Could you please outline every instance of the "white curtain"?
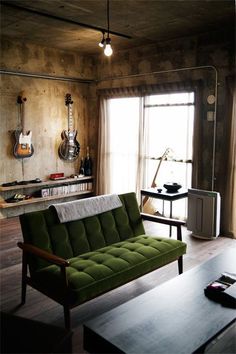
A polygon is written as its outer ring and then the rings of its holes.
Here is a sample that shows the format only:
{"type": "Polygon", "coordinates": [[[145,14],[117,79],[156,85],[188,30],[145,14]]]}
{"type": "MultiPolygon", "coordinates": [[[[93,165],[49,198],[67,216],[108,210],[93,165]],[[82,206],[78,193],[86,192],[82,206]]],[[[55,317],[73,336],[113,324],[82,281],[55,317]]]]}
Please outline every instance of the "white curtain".
{"type": "Polygon", "coordinates": [[[106,99],[102,98],[100,101],[99,123],[98,146],[98,154],[97,177],[96,179],[97,183],[97,195],[108,194],[110,193],[110,181],[111,179],[109,162],[109,155],[108,148],[110,144],[110,133],[109,135],[110,127],[108,117],[108,107],[106,99]]]}
{"type": "Polygon", "coordinates": [[[145,154],[143,140],[144,133],[143,114],[143,99],[139,97],[134,97],[130,98],[113,98],[111,99],[101,98],[100,103],[99,134],[98,158],[97,179],[97,194],[123,193],[135,191],[138,197],[139,195],[143,179],[143,159],[145,154]],[[110,115],[111,109],[113,113],[110,115]]]}
{"type": "MultiPolygon", "coordinates": [[[[160,177],[164,173],[166,179],[166,169],[160,168],[159,174],[160,160],[150,160],[150,153],[153,153],[155,158],[161,157],[166,149],[161,145],[159,150],[155,149],[155,153],[150,151],[150,138],[149,134],[151,129],[154,134],[151,134],[155,142],[154,146],[159,143],[156,132],[161,130],[164,136],[167,134],[169,126],[164,129],[160,129],[160,127],[150,127],[147,111],[145,107],[148,102],[148,96],[158,95],[172,93],[195,92],[196,100],[198,107],[195,111],[194,142],[194,148],[193,185],[197,185],[198,177],[201,173],[199,170],[199,159],[196,153],[199,149],[199,129],[195,129],[199,124],[199,116],[200,104],[201,82],[191,82],[164,83],[133,87],[111,88],[99,90],[100,102],[99,134],[98,147],[97,182],[96,193],[101,194],[135,192],[140,202],[140,189],[150,187],[156,171],[158,170],[158,182],[163,184],[160,177]],[[129,106],[133,106],[133,102],[136,110],[132,113],[129,106]],[[124,111],[121,102],[127,100],[124,111]],[[114,150],[110,149],[115,140],[114,150]],[[117,100],[117,109],[113,109],[117,100]],[[124,130],[120,134],[120,126],[124,130]],[[119,125],[114,129],[115,124],[119,125]],[[110,113],[112,105],[112,115],[110,113]]],[[[151,209],[153,211],[153,203],[149,200],[151,209]]],[[[165,139],[165,144],[171,145],[165,139]]]]}
{"type": "MultiPolygon", "coordinates": [[[[172,131],[173,137],[168,132],[169,126],[163,126],[163,122],[168,118],[164,114],[162,106],[158,111],[155,106],[151,109],[152,113],[150,115],[150,109],[146,108],[146,104],[156,103],[158,97],[163,100],[163,95],[157,96],[151,96],[135,97],[109,98],[101,97],[100,104],[98,167],[97,181],[97,193],[100,194],[135,192],[140,201],[140,190],[151,186],[155,174],[160,166],[160,161],[150,160],[150,156],[159,157],[163,155],[167,147],[172,147],[175,135],[181,128],[178,127],[179,123],[174,121],[177,125],[172,131]],[[162,119],[158,120],[156,115],[160,115],[162,119]]],[[[193,107],[183,107],[179,115],[184,120],[185,128],[183,134],[187,139],[189,131],[186,130],[190,120],[193,119],[193,107]]],[[[169,162],[163,170],[158,178],[160,188],[167,181],[172,172],[173,167],[169,162]],[[166,167],[170,170],[168,175],[166,167]]],[[[176,175],[174,180],[181,183],[185,188],[186,169],[185,164],[178,163],[178,169],[181,181],[178,181],[176,175]]],[[[185,94],[179,94],[175,99],[184,100],[189,101],[189,93],[185,94]]],[[[178,140],[175,146],[177,152],[177,148],[183,143],[178,140]]],[[[176,118],[176,107],[172,107],[175,113],[171,119],[176,118]]],[[[188,159],[193,156],[181,156],[181,158],[188,159]]],[[[181,213],[184,214],[185,206],[181,207],[181,213]]],[[[191,179],[191,172],[188,177],[191,179]]],[[[191,142],[192,144],[192,132],[191,135],[191,142]]],[[[187,149],[183,147],[184,151],[187,149]]]]}

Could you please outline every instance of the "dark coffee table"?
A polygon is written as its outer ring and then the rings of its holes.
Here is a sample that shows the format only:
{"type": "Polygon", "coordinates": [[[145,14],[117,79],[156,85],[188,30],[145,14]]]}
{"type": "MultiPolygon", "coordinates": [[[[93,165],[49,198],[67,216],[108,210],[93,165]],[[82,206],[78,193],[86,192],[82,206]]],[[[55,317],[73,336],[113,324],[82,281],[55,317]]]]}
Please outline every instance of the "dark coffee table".
{"type": "Polygon", "coordinates": [[[122,305],[91,320],[84,324],[84,349],[92,353],[127,353],[142,354],[157,353],[176,354],[201,352],[205,346],[236,320],[236,309],[224,307],[220,304],[210,300],[204,295],[204,289],[208,283],[218,278],[222,272],[236,273],[236,248],[222,253],[199,266],[194,268],[122,305]]]}

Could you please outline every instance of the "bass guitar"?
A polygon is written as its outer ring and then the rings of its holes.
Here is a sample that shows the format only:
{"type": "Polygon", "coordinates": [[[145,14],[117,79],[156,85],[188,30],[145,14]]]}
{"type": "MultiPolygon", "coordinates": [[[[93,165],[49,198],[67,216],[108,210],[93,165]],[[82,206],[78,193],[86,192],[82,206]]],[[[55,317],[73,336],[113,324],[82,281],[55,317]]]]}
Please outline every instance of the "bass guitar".
{"type": "Polygon", "coordinates": [[[27,158],[32,156],[34,152],[34,149],[31,142],[32,135],[32,131],[26,131],[25,128],[25,102],[28,100],[23,95],[19,95],[17,99],[19,115],[20,125],[19,129],[18,129],[14,131],[15,139],[16,141],[13,149],[13,153],[16,158],[27,158]]]}
{"type": "Polygon", "coordinates": [[[80,150],[80,145],[78,141],[76,140],[77,134],[77,132],[73,127],[72,106],[73,102],[71,99],[71,94],[67,93],[65,97],[65,105],[67,106],[68,110],[68,130],[63,130],[61,134],[62,141],[60,145],[59,146],[58,151],[60,158],[61,158],[68,161],[73,161],[78,157],[80,150]]]}

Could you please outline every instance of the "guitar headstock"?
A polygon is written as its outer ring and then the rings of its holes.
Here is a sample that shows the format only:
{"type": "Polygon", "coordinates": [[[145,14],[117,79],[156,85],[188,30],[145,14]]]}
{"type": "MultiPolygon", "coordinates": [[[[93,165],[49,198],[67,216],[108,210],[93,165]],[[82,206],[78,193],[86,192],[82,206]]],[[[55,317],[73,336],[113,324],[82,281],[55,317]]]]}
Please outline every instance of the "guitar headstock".
{"type": "Polygon", "coordinates": [[[71,94],[67,93],[65,97],[65,105],[68,106],[71,104],[73,104],[73,102],[71,98],[71,94]]]}
{"type": "Polygon", "coordinates": [[[160,159],[160,160],[164,160],[168,158],[167,157],[171,155],[172,153],[173,155],[173,152],[171,148],[167,148],[164,153],[160,159]]]}

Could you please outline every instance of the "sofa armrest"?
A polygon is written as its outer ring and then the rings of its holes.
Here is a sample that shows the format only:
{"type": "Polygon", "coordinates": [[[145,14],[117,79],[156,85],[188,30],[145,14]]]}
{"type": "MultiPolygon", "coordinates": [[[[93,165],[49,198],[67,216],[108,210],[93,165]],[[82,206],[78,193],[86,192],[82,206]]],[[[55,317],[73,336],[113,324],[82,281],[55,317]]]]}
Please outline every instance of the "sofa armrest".
{"type": "Polygon", "coordinates": [[[39,248],[30,244],[25,243],[21,242],[18,242],[17,244],[19,248],[20,248],[24,251],[22,252],[30,253],[34,255],[44,259],[51,263],[55,264],[62,267],[66,267],[70,265],[69,261],[50,253],[39,248]]]}
{"type": "Polygon", "coordinates": [[[140,212],[142,213],[140,213],[143,220],[147,220],[150,221],[164,224],[172,226],[180,226],[185,225],[185,223],[184,221],[170,218],[162,217],[140,212]]]}
{"type": "Polygon", "coordinates": [[[146,220],[159,223],[177,227],[177,239],[181,241],[182,241],[182,233],[181,226],[185,225],[185,222],[180,220],[167,218],[153,215],[140,212],[142,213],[140,213],[143,220],[146,220]]]}

